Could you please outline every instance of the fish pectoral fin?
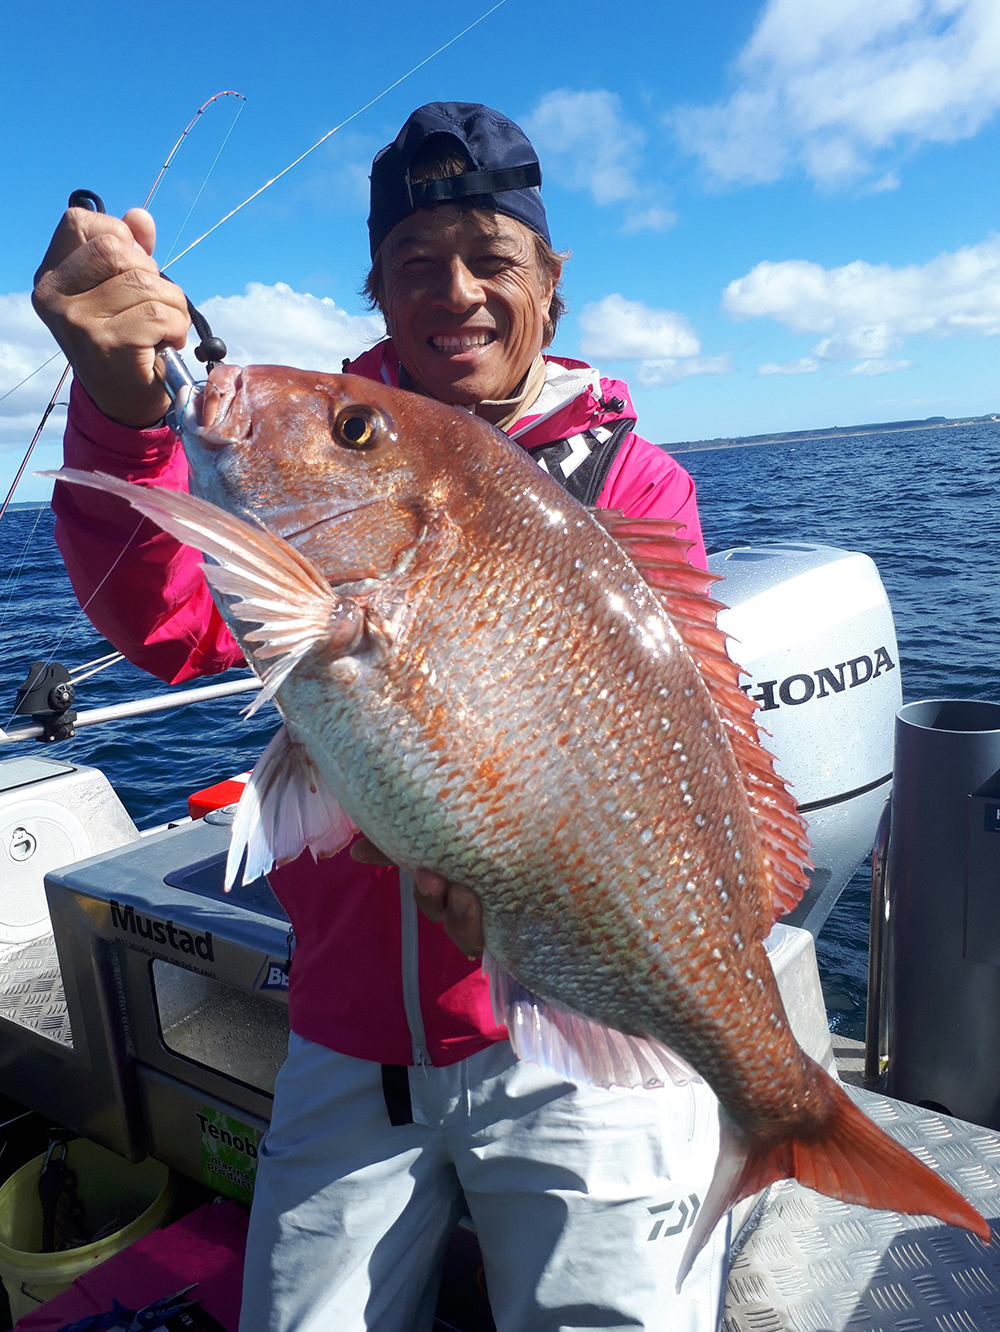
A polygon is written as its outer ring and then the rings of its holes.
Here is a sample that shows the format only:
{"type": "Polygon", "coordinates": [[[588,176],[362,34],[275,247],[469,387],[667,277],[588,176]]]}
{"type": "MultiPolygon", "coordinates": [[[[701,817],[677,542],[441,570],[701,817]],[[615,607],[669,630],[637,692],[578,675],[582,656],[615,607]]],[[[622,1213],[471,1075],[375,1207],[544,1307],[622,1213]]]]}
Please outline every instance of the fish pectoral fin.
{"type": "Polygon", "coordinates": [[[66,468],[45,474],[51,478],[100,490],[120,497],[175,538],[205,553],[214,563],[201,565],[211,587],[229,598],[229,611],[235,618],[256,627],[243,635],[253,646],[253,657],[270,663],[260,673],[264,688],[246,711],[250,717],[272,696],[303,657],[320,645],[333,655],[351,650],[364,631],[364,614],[354,600],[337,595],[313,563],[282,539],[261,526],[255,526],[196,496],[162,487],[138,486],[105,474],[66,468]]]}
{"type": "Polygon", "coordinates": [[[677,1276],[678,1291],[696,1257],[720,1220],[737,1202],[779,1180],[792,1178],[825,1195],[849,1203],[907,1214],[933,1215],[949,1224],[967,1229],[987,1243],[992,1233],[986,1220],[948,1183],[874,1123],[818,1065],[814,1068],[825,1084],[829,1112],[825,1124],[795,1137],[793,1127],[788,1136],[757,1142],[742,1133],[720,1107],[720,1148],[715,1174],[692,1231],[677,1276]]]}
{"type": "Polygon", "coordinates": [[[657,1040],[629,1035],[605,1026],[555,1002],[543,1000],[520,985],[488,951],[483,955],[483,970],[489,981],[491,999],[495,1020],[506,1025],[512,1047],[519,1059],[545,1066],[553,1072],[572,1081],[604,1087],[658,1087],[670,1082],[680,1086],[701,1078],[679,1055],[657,1040]]]}
{"type": "Polygon", "coordinates": [[[358,831],[330,791],[303,745],[293,740],[284,725],[273,736],[253,770],[237,808],[225,873],[225,888],[227,893],[235,882],[246,852],[243,881],[249,883],[276,865],[289,864],[308,848],[316,859],[337,854],[358,831]]]}

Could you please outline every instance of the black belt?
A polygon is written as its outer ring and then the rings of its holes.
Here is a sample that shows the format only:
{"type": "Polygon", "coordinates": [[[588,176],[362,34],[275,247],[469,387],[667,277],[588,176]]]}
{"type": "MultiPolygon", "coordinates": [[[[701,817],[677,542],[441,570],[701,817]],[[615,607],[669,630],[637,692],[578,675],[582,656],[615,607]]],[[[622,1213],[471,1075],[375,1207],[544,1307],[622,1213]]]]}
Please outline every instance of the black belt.
{"type": "Polygon", "coordinates": [[[381,1064],[383,1095],[390,1124],[395,1127],[414,1123],[409,1082],[409,1068],[404,1065],[381,1064]]]}

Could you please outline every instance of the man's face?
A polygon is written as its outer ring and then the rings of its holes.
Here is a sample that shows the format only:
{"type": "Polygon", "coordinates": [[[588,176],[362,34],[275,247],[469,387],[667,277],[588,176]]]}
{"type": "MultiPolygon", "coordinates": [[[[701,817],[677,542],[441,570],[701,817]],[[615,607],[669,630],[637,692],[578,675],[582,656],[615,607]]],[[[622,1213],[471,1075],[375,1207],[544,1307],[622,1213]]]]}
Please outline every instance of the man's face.
{"type": "Polygon", "coordinates": [[[421,209],[395,226],[382,243],[382,307],[399,359],[417,385],[428,395],[443,402],[467,405],[510,396],[538,354],[555,282],[550,274],[539,270],[532,231],[515,220],[499,214],[490,215],[488,224],[452,205],[421,209]]]}

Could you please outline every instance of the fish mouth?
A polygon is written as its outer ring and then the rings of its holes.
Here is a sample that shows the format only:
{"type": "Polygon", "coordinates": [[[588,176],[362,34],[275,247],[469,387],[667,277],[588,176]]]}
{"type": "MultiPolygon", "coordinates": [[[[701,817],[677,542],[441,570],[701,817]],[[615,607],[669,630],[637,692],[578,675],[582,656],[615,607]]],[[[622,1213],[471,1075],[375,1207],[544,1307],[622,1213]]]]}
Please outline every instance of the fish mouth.
{"type": "Polygon", "coordinates": [[[252,413],[244,379],[244,368],[221,363],[211,371],[204,388],[194,401],[195,423],[194,435],[202,446],[211,450],[243,442],[251,435],[253,424],[252,413]]]}
{"type": "Polygon", "coordinates": [[[266,524],[269,529],[294,546],[301,541],[310,539],[322,528],[365,510],[386,504],[391,498],[387,495],[380,495],[361,502],[328,498],[309,505],[299,504],[269,511],[266,516],[266,524]]]}

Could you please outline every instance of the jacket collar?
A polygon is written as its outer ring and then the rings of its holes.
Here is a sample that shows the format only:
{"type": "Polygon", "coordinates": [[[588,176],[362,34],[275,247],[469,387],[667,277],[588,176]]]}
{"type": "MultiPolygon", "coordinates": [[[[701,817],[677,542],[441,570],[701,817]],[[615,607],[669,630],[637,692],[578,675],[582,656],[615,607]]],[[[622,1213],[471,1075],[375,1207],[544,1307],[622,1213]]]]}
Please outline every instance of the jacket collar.
{"type": "MultiPolygon", "coordinates": [[[[567,358],[545,355],[546,379],[539,398],[533,403],[531,411],[512,425],[506,433],[527,450],[601,426],[611,426],[623,419],[636,419],[627,386],[622,381],[602,379],[598,371],[583,362],[567,358]]],[[[391,339],[386,339],[345,366],[345,372],[384,382],[393,387],[399,386],[399,363],[391,339]]]]}

